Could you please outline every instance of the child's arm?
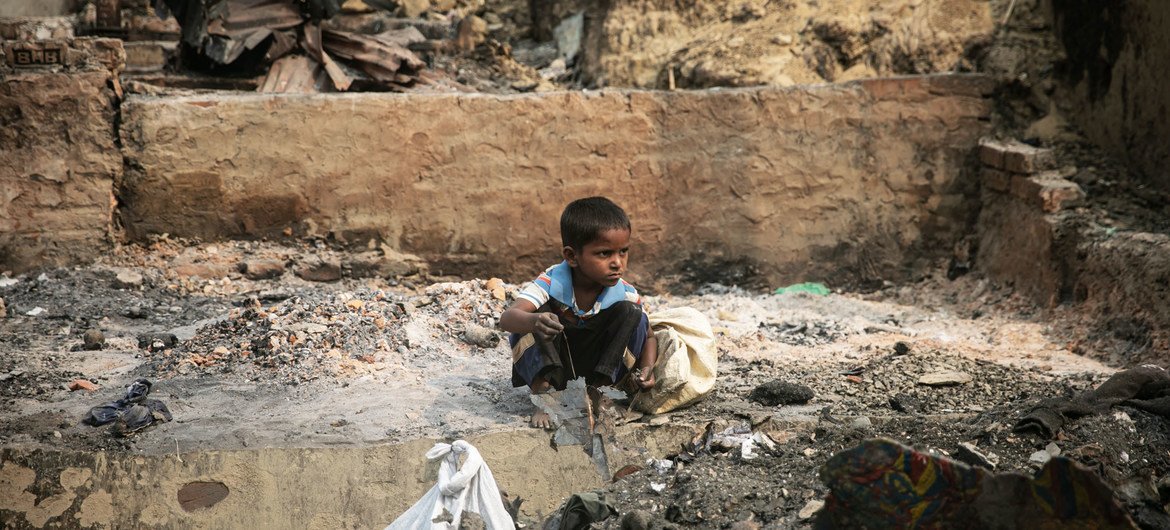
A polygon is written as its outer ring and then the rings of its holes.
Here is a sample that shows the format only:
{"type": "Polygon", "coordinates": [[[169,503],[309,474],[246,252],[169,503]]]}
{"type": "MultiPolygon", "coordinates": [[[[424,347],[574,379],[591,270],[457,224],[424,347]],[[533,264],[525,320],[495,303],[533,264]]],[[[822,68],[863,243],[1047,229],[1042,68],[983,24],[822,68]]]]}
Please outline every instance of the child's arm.
{"type": "Polygon", "coordinates": [[[555,314],[546,312],[536,313],[537,308],[529,300],[519,299],[503,312],[500,318],[499,327],[506,331],[519,334],[532,333],[543,339],[549,339],[555,336],[563,330],[563,326],[555,314]]]}
{"type": "Polygon", "coordinates": [[[657,359],[657,342],[652,330],[648,330],[648,332],[638,366],[641,370],[642,376],[638,383],[643,389],[649,390],[653,388],[656,382],[654,377],[653,370],[657,359]]]}

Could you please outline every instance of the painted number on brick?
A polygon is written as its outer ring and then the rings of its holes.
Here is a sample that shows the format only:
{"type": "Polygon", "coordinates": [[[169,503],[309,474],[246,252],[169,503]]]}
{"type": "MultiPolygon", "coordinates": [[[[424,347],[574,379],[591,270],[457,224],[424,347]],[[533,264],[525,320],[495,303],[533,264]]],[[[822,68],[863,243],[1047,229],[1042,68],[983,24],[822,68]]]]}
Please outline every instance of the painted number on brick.
{"type": "Polygon", "coordinates": [[[49,48],[45,49],[12,49],[14,66],[27,66],[58,65],[63,63],[62,58],[62,50],[58,48],[49,48]]]}

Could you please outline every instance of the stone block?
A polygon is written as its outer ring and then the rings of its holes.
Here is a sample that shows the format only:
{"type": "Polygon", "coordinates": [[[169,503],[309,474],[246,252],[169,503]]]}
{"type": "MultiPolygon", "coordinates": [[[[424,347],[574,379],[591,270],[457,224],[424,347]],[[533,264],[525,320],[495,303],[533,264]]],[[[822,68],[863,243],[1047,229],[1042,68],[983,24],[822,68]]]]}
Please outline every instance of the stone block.
{"type": "Polygon", "coordinates": [[[0,21],[0,39],[14,41],[27,41],[53,39],[69,39],[74,37],[74,25],[71,17],[2,17],[0,21]]]}
{"type": "Polygon", "coordinates": [[[127,72],[156,72],[164,70],[175,56],[177,44],[173,42],[157,41],[141,41],[137,42],[124,42],[127,72]]]}

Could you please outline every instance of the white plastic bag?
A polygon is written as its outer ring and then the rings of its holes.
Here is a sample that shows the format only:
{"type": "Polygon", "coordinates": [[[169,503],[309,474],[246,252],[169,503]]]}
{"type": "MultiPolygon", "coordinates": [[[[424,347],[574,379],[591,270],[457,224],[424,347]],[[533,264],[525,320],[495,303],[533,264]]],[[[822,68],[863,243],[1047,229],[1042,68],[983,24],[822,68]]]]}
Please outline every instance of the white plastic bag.
{"type": "Polygon", "coordinates": [[[652,390],[640,392],[632,401],[632,408],[648,414],[661,414],[695,402],[713,389],[717,373],[717,354],[714,334],[706,317],[695,308],[669,308],[649,315],[649,322],[658,343],[658,356],[654,369],[656,384],[652,390]]]}
{"type": "Polygon", "coordinates": [[[488,530],[514,530],[515,524],[505,508],[493,476],[477,449],[465,441],[459,440],[451,444],[438,443],[425,455],[430,460],[441,459],[437,484],[409,509],[388,526],[385,530],[453,530],[458,528],[464,511],[479,514],[488,530]],[[465,455],[465,460],[460,468],[459,455],[465,455]]]}

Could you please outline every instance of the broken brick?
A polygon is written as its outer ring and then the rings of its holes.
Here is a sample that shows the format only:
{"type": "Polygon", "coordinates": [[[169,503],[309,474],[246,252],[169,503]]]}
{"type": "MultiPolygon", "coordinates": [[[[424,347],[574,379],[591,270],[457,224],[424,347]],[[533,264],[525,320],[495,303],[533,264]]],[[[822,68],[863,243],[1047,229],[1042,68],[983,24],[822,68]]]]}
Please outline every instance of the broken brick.
{"type": "Polygon", "coordinates": [[[1037,206],[1046,213],[1055,213],[1084,199],[1085,193],[1077,184],[1061,177],[1053,172],[1032,176],[1017,175],[1013,177],[1011,189],[1012,194],[1029,204],[1037,206]]]}
{"type": "Polygon", "coordinates": [[[1062,210],[1067,206],[1071,206],[1079,203],[1085,196],[1084,191],[1075,183],[1061,178],[1059,181],[1047,182],[1040,192],[1040,196],[1042,203],[1042,209],[1047,213],[1053,213],[1062,210]]]}
{"type": "Polygon", "coordinates": [[[485,288],[492,293],[493,297],[499,300],[504,301],[506,298],[506,292],[502,279],[492,277],[485,284],[485,288]]]}
{"type": "Polygon", "coordinates": [[[239,266],[240,270],[248,279],[255,280],[266,280],[280,277],[285,272],[285,266],[282,261],[276,260],[259,259],[257,260],[249,260],[242,262],[239,266]]]}
{"type": "Polygon", "coordinates": [[[228,276],[230,270],[228,266],[223,264],[205,263],[191,263],[187,264],[175,265],[171,270],[173,275],[179,277],[196,277],[206,279],[213,279],[222,278],[228,276]]]}
{"type": "Polygon", "coordinates": [[[90,391],[94,391],[98,389],[97,385],[87,380],[83,379],[77,379],[70,382],[66,387],[71,391],[83,390],[90,391]]]}

